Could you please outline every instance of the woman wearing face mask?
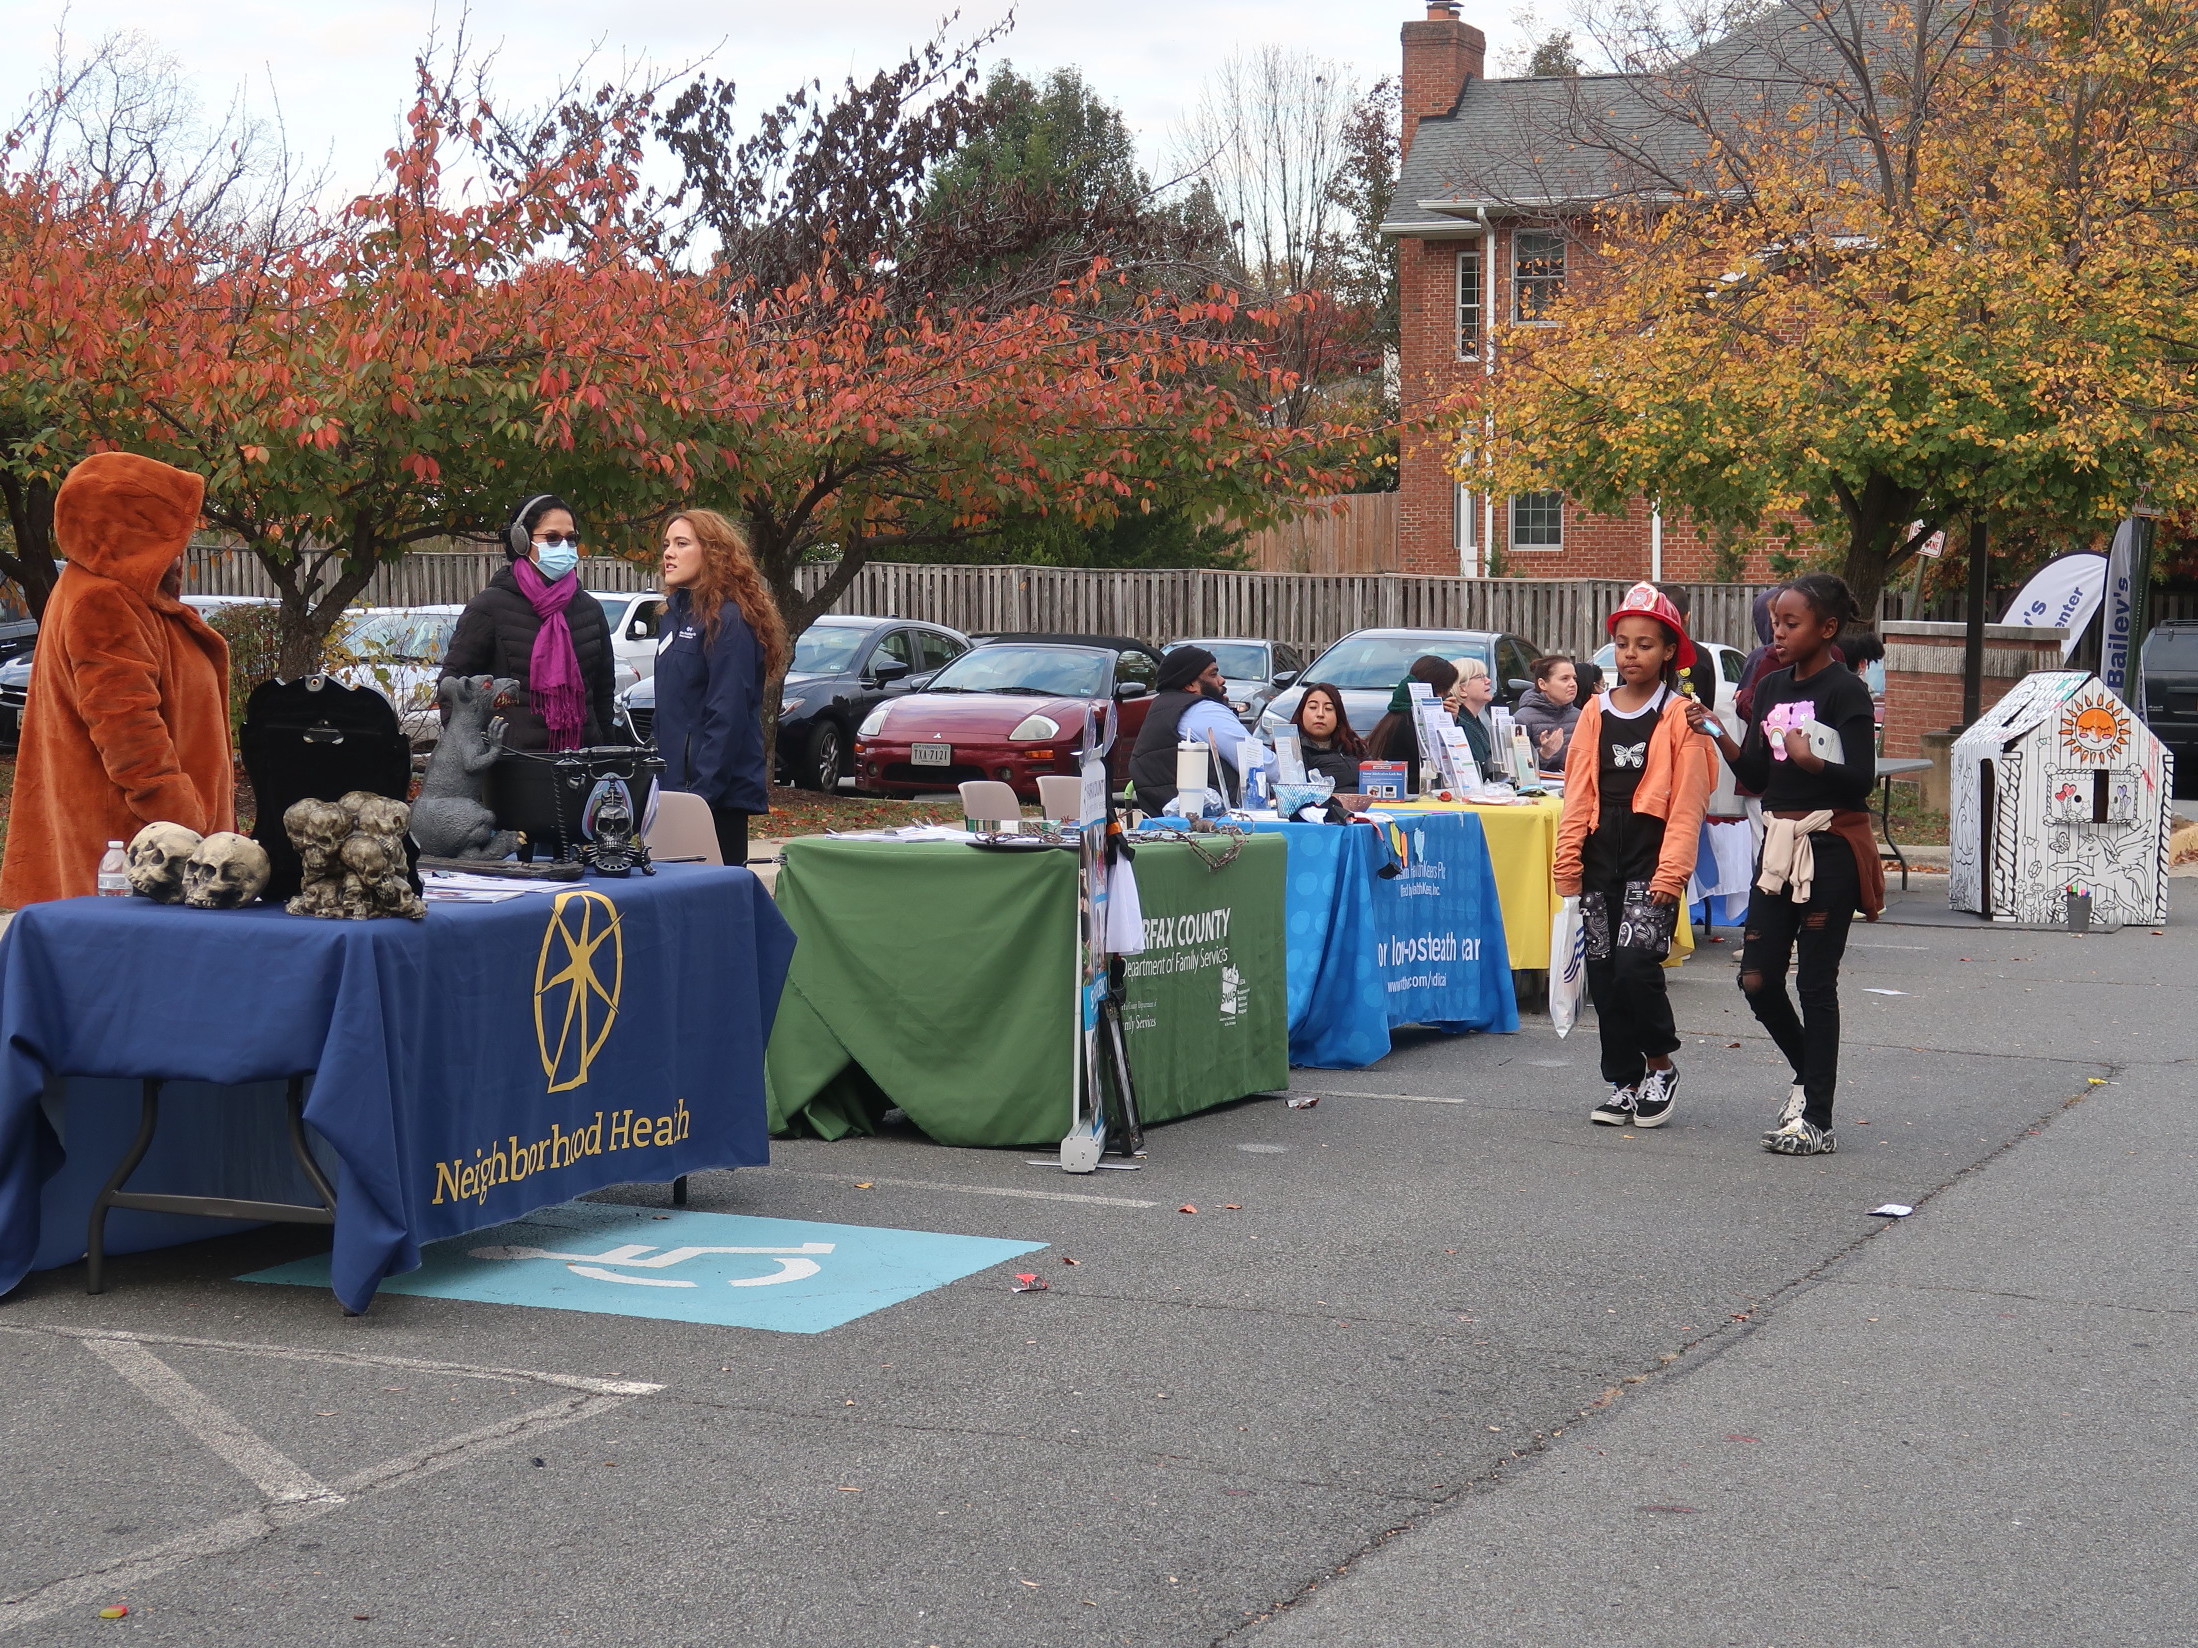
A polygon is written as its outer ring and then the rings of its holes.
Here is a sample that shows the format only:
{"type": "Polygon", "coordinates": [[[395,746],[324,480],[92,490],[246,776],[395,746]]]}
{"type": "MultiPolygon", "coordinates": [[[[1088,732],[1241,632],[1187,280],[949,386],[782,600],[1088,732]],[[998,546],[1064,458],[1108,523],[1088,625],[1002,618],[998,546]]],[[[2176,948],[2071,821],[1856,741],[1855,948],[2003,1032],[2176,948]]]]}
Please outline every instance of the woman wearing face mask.
{"type": "Polygon", "coordinates": [[[762,713],[767,683],[783,673],[788,655],[784,626],[741,528],[718,512],[695,508],[672,518],[663,535],[662,580],[668,594],[655,673],[656,713],[652,731],[665,762],[664,787],[700,795],[711,807],[724,864],[746,864],[750,817],[769,811],[769,775],[765,766],[762,713]]]}
{"type": "Polygon", "coordinates": [[[544,494],[527,499],[504,532],[508,564],[468,603],[457,624],[441,670],[441,676],[490,676],[518,681],[521,690],[501,712],[506,722],[505,747],[517,750],[569,750],[612,741],[614,725],[614,657],[606,618],[599,603],[579,587],[580,540],[572,509],[558,496],[544,494]]]}

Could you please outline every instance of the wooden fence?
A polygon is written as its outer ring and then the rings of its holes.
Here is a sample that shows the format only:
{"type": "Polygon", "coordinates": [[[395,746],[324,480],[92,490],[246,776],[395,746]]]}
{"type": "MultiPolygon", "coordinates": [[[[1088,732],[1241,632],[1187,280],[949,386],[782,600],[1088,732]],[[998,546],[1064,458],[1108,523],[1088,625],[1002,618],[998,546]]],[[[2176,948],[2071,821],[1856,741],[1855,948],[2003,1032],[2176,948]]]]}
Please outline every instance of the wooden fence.
{"type": "MultiPolygon", "coordinates": [[[[1376,627],[1491,629],[1519,634],[1538,646],[1586,655],[1604,643],[1603,619],[1629,586],[1626,580],[1475,579],[1388,574],[1305,574],[1192,570],[1132,571],[1024,566],[875,563],[859,573],[832,611],[932,620],[971,633],[1022,631],[1123,635],[1160,643],[1191,637],[1259,637],[1316,649],[1357,628],[1376,627]]],[[[496,551],[413,554],[377,574],[358,603],[369,606],[461,604],[504,563],[496,551]]],[[[1762,585],[1680,584],[1691,595],[1693,634],[1746,650],[1756,645],[1749,614],[1762,585]]],[[[194,549],[187,586],[192,593],[268,596],[274,593],[262,567],[249,556],[194,549]]],[[[621,591],[656,588],[653,564],[591,557],[582,563],[586,588],[621,591]]],[[[2164,592],[2154,605],[2158,620],[2198,616],[2198,596],[2164,592]]],[[[1959,620],[1959,597],[1927,601],[1918,616],[1959,620]]],[[[1909,616],[1906,592],[1887,592],[1886,619],[1909,616]]],[[[818,565],[801,569],[803,587],[815,590],[831,569],[818,565]]],[[[1996,615],[2012,595],[1994,591],[1991,609],[1996,615]]]]}
{"type": "Polygon", "coordinates": [[[1248,536],[1242,545],[1253,571],[1304,574],[1376,574],[1397,572],[1399,565],[1398,493],[1352,494],[1318,500],[1304,515],[1248,536]]]}

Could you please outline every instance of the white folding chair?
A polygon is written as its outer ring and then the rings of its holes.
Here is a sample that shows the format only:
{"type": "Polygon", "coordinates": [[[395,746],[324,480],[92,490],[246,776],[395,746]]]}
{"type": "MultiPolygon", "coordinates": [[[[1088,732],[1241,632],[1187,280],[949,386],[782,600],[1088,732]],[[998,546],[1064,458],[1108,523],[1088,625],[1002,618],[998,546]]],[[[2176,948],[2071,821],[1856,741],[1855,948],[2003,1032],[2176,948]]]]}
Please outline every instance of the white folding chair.
{"type": "Polygon", "coordinates": [[[1045,818],[1058,822],[1074,822],[1080,817],[1082,778],[1069,775],[1042,775],[1037,778],[1041,811],[1045,818]]]}
{"type": "Polygon", "coordinates": [[[722,865],[723,859],[711,810],[704,799],[695,794],[658,789],[656,797],[656,817],[646,842],[652,854],[660,858],[697,858],[706,864],[722,865]]]}
{"type": "Polygon", "coordinates": [[[1018,823],[1021,818],[1021,805],[1011,786],[999,780],[977,780],[960,782],[959,789],[964,815],[969,820],[988,823],[1018,823]]]}

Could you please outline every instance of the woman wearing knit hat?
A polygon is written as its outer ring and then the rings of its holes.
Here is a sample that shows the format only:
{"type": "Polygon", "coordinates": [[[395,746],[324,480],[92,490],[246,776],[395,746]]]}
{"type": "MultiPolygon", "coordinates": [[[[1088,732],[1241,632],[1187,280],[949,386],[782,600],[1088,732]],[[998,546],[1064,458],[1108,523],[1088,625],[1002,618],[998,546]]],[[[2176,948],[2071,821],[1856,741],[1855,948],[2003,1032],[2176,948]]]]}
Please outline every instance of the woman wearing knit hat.
{"type": "Polygon", "coordinates": [[[1602,1073],[1611,1093],[1590,1115],[1597,1124],[1654,1128],[1669,1120],[1679,1075],[1669,1055],[1679,1046],[1663,972],[1680,900],[1693,869],[1702,818],[1715,782],[1715,761],[1707,738],[1691,728],[1676,674],[1693,663],[1695,651],[1676,606],[1650,583],[1636,584],[1605,624],[1615,643],[1615,684],[1585,704],[1571,739],[1553,876],[1560,896],[1579,898],[1587,949],[1586,974],[1598,1018],[1602,1073]]]}

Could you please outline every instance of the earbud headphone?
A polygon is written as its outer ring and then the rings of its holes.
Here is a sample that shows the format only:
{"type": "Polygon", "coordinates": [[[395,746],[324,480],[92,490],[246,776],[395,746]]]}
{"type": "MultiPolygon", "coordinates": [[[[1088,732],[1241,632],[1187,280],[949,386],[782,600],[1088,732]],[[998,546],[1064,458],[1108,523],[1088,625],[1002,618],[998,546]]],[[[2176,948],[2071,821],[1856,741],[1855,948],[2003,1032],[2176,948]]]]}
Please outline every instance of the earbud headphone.
{"type": "Polygon", "coordinates": [[[529,559],[532,545],[531,528],[527,522],[528,515],[538,505],[556,496],[551,494],[541,494],[530,498],[520,506],[506,532],[507,546],[511,554],[520,559],[529,559]]]}

